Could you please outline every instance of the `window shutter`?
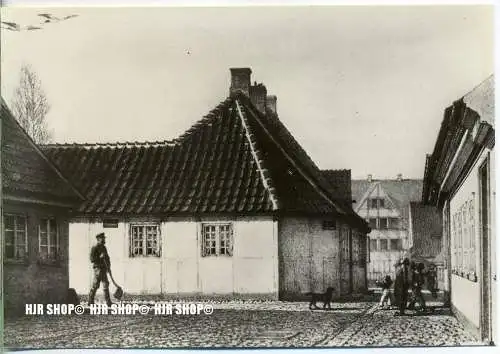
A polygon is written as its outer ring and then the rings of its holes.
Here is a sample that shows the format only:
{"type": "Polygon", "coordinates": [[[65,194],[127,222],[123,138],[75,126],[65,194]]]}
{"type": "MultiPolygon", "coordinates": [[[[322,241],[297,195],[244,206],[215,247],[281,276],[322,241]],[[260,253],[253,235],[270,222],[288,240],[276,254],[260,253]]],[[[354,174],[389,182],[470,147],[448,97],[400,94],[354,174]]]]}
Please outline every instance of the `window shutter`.
{"type": "Polygon", "coordinates": [[[200,243],[201,245],[201,257],[205,257],[206,255],[205,244],[205,240],[203,231],[203,227],[202,225],[201,234],[201,239],[200,237],[201,241],[200,243]]]}

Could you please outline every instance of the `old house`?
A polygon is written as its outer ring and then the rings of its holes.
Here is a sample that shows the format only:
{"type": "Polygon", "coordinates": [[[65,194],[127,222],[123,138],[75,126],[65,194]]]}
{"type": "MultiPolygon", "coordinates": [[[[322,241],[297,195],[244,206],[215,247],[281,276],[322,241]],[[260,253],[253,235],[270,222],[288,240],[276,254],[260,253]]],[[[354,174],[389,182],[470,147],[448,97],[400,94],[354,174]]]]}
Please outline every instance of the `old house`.
{"type": "Polygon", "coordinates": [[[60,172],[41,151],[17,122],[2,99],[0,115],[1,119],[1,159],[2,205],[1,226],[3,254],[3,304],[6,315],[24,313],[25,304],[36,303],[65,303],[69,284],[68,259],[68,246],[69,214],[72,208],[77,207],[84,198],[63,176],[60,172]]]}
{"type": "Polygon", "coordinates": [[[443,248],[446,252],[447,286],[451,296],[452,311],[466,326],[482,340],[492,343],[497,341],[496,284],[497,280],[496,255],[495,182],[494,95],[494,76],[492,75],[473,90],[454,102],[444,112],[444,116],[432,154],[427,156],[426,160],[422,203],[437,207],[442,216],[443,248]]]}
{"type": "Polygon", "coordinates": [[[75,213],[70,225],[70,284],[81,294],[88,292],[91,278],[88,254],[96,233],[105,231],[115,279],[130,294],[161,294],[165,296],[220,296],[286,299],[301,297],[307,291],[322,291],[332,285],[339,296],[365,290],[365,274],[352,267],[350,256],[363,265],[365,255],[363,246],[369,229],[365,221],[355,214],[350,204],[336,200],[318,168],[281,122],[276,112],[276,97],[267,95],[267,88],[261,84],[251,85],[250,68],[232,68],[230,95],[181,136],[171,141],[143,143],[85,144],[46,145],[43,149],[86,198],[75,213]]]}
{"type": "Polygon", "coordinates": [[[354,210],[369,223],[371,230],[369,237],[369,246],[368,281],[370,285],[382,277],[389,274],[394,278],[395,272],[394,264],[405,254],[409,247],[408,237],[409,221],[409,210],[410,202],[420,200],[422,191],[422,181],[415,179],[404,179],[400,174],[394,179],[375,179],[370,174],[366,180],[352,180],[352,194],[355,201],[354,210]]]}

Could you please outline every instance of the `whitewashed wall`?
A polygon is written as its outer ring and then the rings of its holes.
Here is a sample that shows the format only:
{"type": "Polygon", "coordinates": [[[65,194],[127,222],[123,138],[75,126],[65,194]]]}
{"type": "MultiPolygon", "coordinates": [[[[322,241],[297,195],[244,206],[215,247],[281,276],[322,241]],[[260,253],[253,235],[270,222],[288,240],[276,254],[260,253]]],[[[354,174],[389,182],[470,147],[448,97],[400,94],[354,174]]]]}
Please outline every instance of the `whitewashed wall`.
{"type": "Polygon", "coordinates": [[[102,222],[71,222],[69,235],[70,258],[69,262],[70,284],[80,294],[89,292],[92,277],[89,257],[90,249],[95,242],[95,235],[100,232],[106,232],[106,243],[111,260],[113,276],[128,294],[257,294],[278,296],[278,238],[276,224],[271,217],[245,217],[236,219],[206,218],[201,219],[173,218],[161,222],[162,257],[129,257],[129,237],[128,233],[130,222],[135,220],[121,220],[117,228],[103,228],[102,222]],[[234,247],[232,257],[201,257],[201,222],[233,222],[234,247]]]}
{"type": "MultiPolygon", "coordinates": [[[[481,299],[481,279],[482,273],[480,241],[481,234],[480,211],[479,174],[479,168],[487,156],[486,150],[480,157],[462,185],[458,191],[452,198],[450,202],[450,207],[451,223],[453,220],[453,216],[465,202],[473,198],[474,202],[475,253],[476,269],[478,281],[474,282],[456,274],[451,274],[451,300],[453,305],[476,327],[480,327],[481,299]]],[[[496,265],[495,208],[495,164],[494,151],[490,155],[490,178],[491,188],[490,192],[491,204],[491,229],[490,233],[491,237],[491,252],[490,256],[492,265],[496,265]]],[[[451,227],[451,243],[452,255],[454,246],[457,241],[456,236],[453,231],[453,227],[451,227]]],[[[496,281],[492,279],[492,299],[495,299],[496,293],[496,281]]],[[[496,266],[492,266],[492,272],[494,275],[496,266]]],[[[452,269],[457,266],[452,262],[452,269]]]]}

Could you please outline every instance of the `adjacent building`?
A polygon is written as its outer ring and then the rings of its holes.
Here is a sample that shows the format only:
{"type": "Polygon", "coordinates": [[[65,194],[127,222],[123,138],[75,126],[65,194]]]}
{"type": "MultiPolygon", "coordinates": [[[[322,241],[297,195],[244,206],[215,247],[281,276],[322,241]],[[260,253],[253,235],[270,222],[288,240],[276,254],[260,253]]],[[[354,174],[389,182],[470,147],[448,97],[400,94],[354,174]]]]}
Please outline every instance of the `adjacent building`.
{"type": "Polygon", "coordinates": [[[54,144],[41,147],[51,160],[86,197],[74,212],[69,228],[69,281],[79,294],[87,293],[92,282],[88,254],[98,232],[105,232],[115,280],[130,294],[174,296],[217,296],[286,299],[302,298],[309,291],[323,291],[331,285],[338,296],[366,290],[366,236],[370,229],[365,221],[355,213],[342,188],[325,180],[322,173],[278,118],[276,111],[276,97],[268,95],[264,84],[251,84],[249,68],[232,68],[229,96],[181,136],[171,141],[135,143],[91,144],[54,144]]]}
{"type": "Polygon", "coordinates": [[[18,123],[2,98],[0,111],[1,145],[1,160],[2,204],[1,223],[3,267],[3,305],[6,315],[24,313],[25,304],[40,303],[65,303],[69,284],[68,259],[68,249],[69,215],[72,209],[78,207],[84,198],[67,180],[42,152],[18,123]]]}
{"type": "Polygon", "coordinates": [[[473,90],[451,104],[444,112],[444,116],[433,151],[426,159],[422,202],[437,208],[442,216],[443,249],[447,280],[446,284],[451,296],[452,311],[464,324],[483,341],[496,343],[497,339],[496,285],[497,281],[496,250],[496,211],[494,103],[494,76],[492,75],[473,90]]]}
{"type": "Polygon", "coordinates": [[[410,202],[421,200],[422,190],[422,180],[412,179],[404,179],[400,174],[394,179],[375,179],[370,174],[366,180],[352,180],[352,196],[354,200],[354,210],[369,223],[371,230],[369,237],[369,250],[368,279],[369,285],[373,285],[375,281],[388,274],[394,276],[395,269],[394,264],[401,259],[410,246],[409,241],[409,216],[410,202]]]}

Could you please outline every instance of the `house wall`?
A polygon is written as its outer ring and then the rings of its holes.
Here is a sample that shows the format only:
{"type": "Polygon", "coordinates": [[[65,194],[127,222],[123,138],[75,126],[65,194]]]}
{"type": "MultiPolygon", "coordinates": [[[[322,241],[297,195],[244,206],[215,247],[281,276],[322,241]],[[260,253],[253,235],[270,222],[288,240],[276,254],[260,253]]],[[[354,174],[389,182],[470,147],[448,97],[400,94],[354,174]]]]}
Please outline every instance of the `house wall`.
{"type": "Polygon", "coordinates": [[[279,223],[279,239],[280,275],[280,299],[301,298],[308,292],[324,292],[329,285],[335,288],[335,295],[340,296],[342,286],[340,272],[339,236],[338,227],[334,230],[323,230],[322,219],[284,217],[279,223]]]}
{"type": "Polygon", "coordinates": [[[117,283],[122,286],[127,294],[170,295],[185,296],[198,294],[207,295],[228,295],[239,294],[247,296],[259,296],[277,298],[278,291],[277,278],[277,234],[275,224],[271,217],[242,217],[233,219],[223,218],[169,218],[165,220],[146,219],[142,220],[134,219],[120,220],[117,228],[103,228],[102,220],[76,220],[70,224],[70,284],[80,293],[88,293],[92,278],[89,256],[90,249],[95,242],[95,235],[100,232],[106,232],[106,243],[110,256],[113,275],[117,283]],[[205,222],[231,222],[233,226],[234,247],[233,256],[201,257],[201,225],[205,222]],[[129,257],[129,232],[130,224],[139,221],[160,223],[161,241],[161,257],[129,257]]]}
{"type": "MultiPolygon", "coordinates": [[[[459,317],[469,323],[465,324],[479,334],[481,319],[482,273],[483,272],[481,254],[481,212],[479,186],[479,168],[487,156],[487,150],[481,155],[462,185],[450,201],[450,242],[452,259],[451,260],[451,300],[454,310],[459,312],[459,317]],[[453,225],[453,216],[459,212],[464,204],[472,200],[474,206],[473,219],[473,231],[470,227],[470,221],[465,232],[474,234],[474,249],[470,254],[474,257],[475,275],[468,269],[464,269],[453,256],[454,250],[459,244],[459,235],[453,225]]],[[[490,195],[491,217],[489,246],[490,252],[491,276],[490,302],[496,295],[496,282],[493,278],[496,263],[495,216],[495,160],[493,151],[490,155],[490,195]]],[[[493,314],[492,325],[496,327],[496,314],[493,314]]]]}
{"type": "Polygon", "coordinates": [[[25,304],[44,303],[65,303],[69,284],[68,275],[68,223],[67,216],[63,210],[56,208],[51,208],[45,205],[41,206],[4,201],[4,207],[3,214],[15,214],[27,216],[27,245],[28,249],[27,258],[22,261],[3,259],[4,308],[6,316],[24,314],[25,304]],[[58,226],[61,259],[59,263],[50,265],[39,262],[39,249],[38,228],[40,219],[55,216],[58,226]]]}
{"type": "MultiPolygon", "coordinates": [[[[348,245],[349,230],[353,233],[351,237],[366,238],[364,234],[356,234],[345,225],[336,221],[335,230],[322,228],[324,219],[318,218],[300,218],[286,217],[279,221],[279,279],[280,299],[284,300],[301,299],[305,298],[305,292],[324,292],[330,286],[335,289],[333,296],[337,297],[354,292],[360,292],[366,290],[366,265],[365,261],[350,265],[349,250],[341,250],[348,245]],[[343,227],[346,232],[340,232],[343,227]],[[341,242],[342,238],[345,243],[341,242]]],[[[363,242],[362,246],[367,247],[363,242]]]]}

